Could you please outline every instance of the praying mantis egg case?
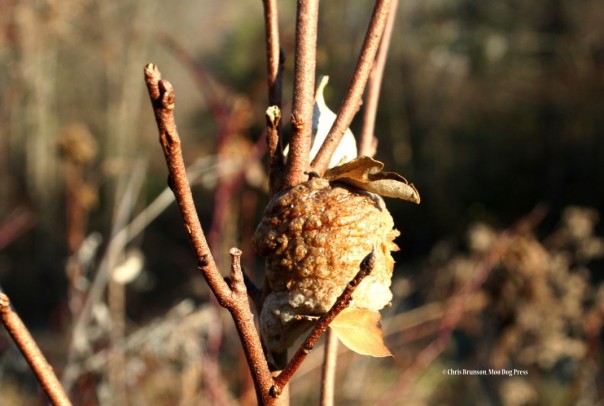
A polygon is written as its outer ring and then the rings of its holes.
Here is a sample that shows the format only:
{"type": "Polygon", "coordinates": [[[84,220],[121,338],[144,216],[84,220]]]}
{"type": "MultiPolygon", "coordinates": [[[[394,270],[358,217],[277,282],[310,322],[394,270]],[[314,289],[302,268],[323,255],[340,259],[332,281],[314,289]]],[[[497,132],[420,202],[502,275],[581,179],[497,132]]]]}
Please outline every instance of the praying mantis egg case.
{"type": "Polygon", "coordinates": [[[270,291],[265,299],[260,317],[261,332],[266,345],[273,351],[282,351],[288,348],[303,331],[311,325],[312,316],[320,316],[328,311],[349,282],[357,273],[362,260],[376,246],[376,260],[374,269],[355,290],[351,306],[377,311],[389,303],[392,298],[390,287],[394,263],[391,252],[399,249],[393,241],[400,233],[394,229],[393,219],[379,196],[343,185],[333,184],[322,178],[315,178],[276,194],[269,203],[253,238],[253,245],[258,254],[266,258],[266,276],[270,291]]]}

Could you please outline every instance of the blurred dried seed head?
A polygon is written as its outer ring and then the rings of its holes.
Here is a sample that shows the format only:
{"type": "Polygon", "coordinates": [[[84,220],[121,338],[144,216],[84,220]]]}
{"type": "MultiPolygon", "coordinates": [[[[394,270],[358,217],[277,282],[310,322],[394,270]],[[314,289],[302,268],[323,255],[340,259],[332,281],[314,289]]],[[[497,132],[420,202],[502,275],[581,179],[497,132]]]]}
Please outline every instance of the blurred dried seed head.
{"type": "Polygon", "coordinates": [[[311,325],[312,318],[327,312],[348,283],[355,275],[363,258],[376,246],[376,265],[373,271],[359,286],[353,295],[352,307],[378,311],[390,302],[392,298],[390,287],[394,262],[390,252],[399,249],[393,241],[400,233],[394,229],[394,222],[380,197],[366,192],[336,184],[331,184],[323,178],[315,178],[275,195],[267,207],[264,216],[255,233],[253,243],[258,254],[266,258],[267,279],[270,290],[265,300],[260,317],[261,331],[266,344],[270,350],[278,352],[287,349],[304,330],[311,325]]]}
{"type": "Polygon", "coordinates": [[[96,158],[98,151],[98,145],[96,140],[90,131],[87,125],[80,123],[74,123],[62,131],[58,140],[58,146],[59,152],[65,161],[77,165],[85,165],[90,163],[96,158]]]}

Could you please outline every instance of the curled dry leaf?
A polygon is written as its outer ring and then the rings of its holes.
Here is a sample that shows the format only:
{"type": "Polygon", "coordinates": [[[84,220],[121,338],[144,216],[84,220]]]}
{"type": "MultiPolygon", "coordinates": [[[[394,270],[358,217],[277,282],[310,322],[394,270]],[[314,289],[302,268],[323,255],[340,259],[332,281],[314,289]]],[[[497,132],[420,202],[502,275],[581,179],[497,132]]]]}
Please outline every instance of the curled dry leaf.
{"type": "Polygon", "coordinates": [[[365,156],[361,156],[351,161],[327,170],[323,177],[330,181],[338,181],[385,197],[398,198],[420,204],[420,198],[418,190],[402,176],[393,172],[383,172],[384,163],[365,156]]]}
{"type": "Polygon", "coordinates": [[[393,356],[384,343],[382,330],[380,326],[381,315],[378,311],[374,311],[362,308],[349,307],[345,309],[334,319],[330,325],[331,329],[347,348],[361,355],[367,355],[375,357],[393,356]]]}
{"type": "MultiPolygon", "coordinates": [[[[324,98],[324,92],[329,80],[329,76],[324,75],[319,78],[319,82],[315,94],[315,102],[313,110],[313,127],[312,125],[313,141],[310,153],[310,160],[314,158],[323,144],[336,119],[336,115],[327,105],[324,98]]],[[[341,163],[349,161],[357,157],[357,149],[356,140],[351,130],[347,129],[344,135],[330,161],[329,167],[333,167],[341,163]]]]}
{"type": "MultiPolygon", "coordinates": [[[[324,142],[336,119],[336,115],[327,105],[324,98],[324,92],[329,80],[329,76],[320,76],[315,95],[315,103],[313,109],[312,136],[312,143],[310,153],[310,160],[314,159],[324,142]]],[[[347,162],[357,157],[357,146],[355,137],[351,130],[347,129],[344,135],[332,157],[329,164],[330,168],[344,162],[347,162]]],[[[286,157],[289,152],[289,144],[283,149],[286,157]]]]}

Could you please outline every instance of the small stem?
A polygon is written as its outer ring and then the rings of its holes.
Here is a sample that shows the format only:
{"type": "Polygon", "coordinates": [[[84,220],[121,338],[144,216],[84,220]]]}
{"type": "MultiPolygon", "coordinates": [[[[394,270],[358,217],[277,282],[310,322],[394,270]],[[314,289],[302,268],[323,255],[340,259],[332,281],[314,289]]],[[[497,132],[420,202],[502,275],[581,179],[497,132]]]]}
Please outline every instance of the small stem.
{"type": "Polygon", "coordinates": [[[271,196],[279,189],[282,181],[284,168],[284,158],[283,153],[280,147],[280,139],[279,132],[281,117],[281,112],[278,106],[275,105],[270,107],[266,110],[267,130],[268,161],[269,167],[269,192],[271,196]]]}
{"type": "Polygon", "coordinates": [[[334,406],[335,390],[335,384],[337,360],[338,339],[334,332],[329,328],[326,333],[326,340],[323,365],[322,369],[321,392],[321,406],[334,406]]]}
{"type": "Polygon", "coordinates": [[[292,134],[290,142],[290,149],[283,181],[283,188],[294,186],[304,181],[309,165],[309,158],[312,130],[313,101],[315,81],[317,33],[319,0],[298,0],[296,26],[296,37],[293,98],[292,113],[292,134]]]}
{"type": "Polygon", "coordinates": [[[360,137],[359,156],[371,156],[375,155],[377,144],[377,140],[374,135],[376,117],[384,70],[385,68],[390,42],[396,17],[396,12],[398,5],[398,0],[392,0],[384,31],[383,37],[380,44],[377,57],[371,73],[367,87],[367,93],[364,108],[363,126],[361,132],[360,137]]]}
{"type": "Polygon", "coordinates": [[[219,293],[218,300],[227,299],[230,295],[230,290],[220,274],[210,250],[198,217],[188,182],[180,145],[180,139],[177,131],[173,113],[175,105],[172,85],[167,81],[161,79],[161,74],[155,65],[150,64],[145,67],[145,77],[152,102],[160,135],[160,141],[169,171],[169,184],[175,195],[177,203],[181,212],[187,233],[195,251],[200,269],[212,289],[219,293]]]}
{"type": "Polygon", "coordinates": [[[314,347],[316,343],[337,315],[347,307],[351,303],[353,293],[364,278],[368,276],[372,271],[375,265],[375,246],[371,253],[366,256],[361,262],[359,271],[351,281],[347,285],[330,310],[317,321],[310,333],[289,362],[285,369],[275,378],[270,393],[274,398],[278,397],[293,375],[314,347]]]}
{"type": "Polygon", "coordinates": [[[48,363],[35,341],[17,314],[11,307],[10,301],[7,295],[0,293],[0,316],[6,329],[25,358],[52,404],[57,405],[66,406],[71,404],[52,368],[48,363]]]}
{"type": "MultiPolygon", "coordinates": [[[[218,269],[209,247],[197,214],[187,176],[173,113],[175,105],[172,85],[161,78],[161,73],[155,65],[150,64],[145,67],[145,79],[153,107],[160,137],[160,141],[169,171],[169,184],[173,191],[181,213],[185,227],[197,258],[199,268],[219,303],[230,312],[240,338],[256,390],[258,404],[274,404],[274,399],[270,397],[269,391],[273,382],[262,348],[259,336],[254,323],[254,319],[244,287],[234,290],[226,283],[218,269]]],[[[231,279],[237,281],[243,280],[240,267],[233,266],[231,279]]]]}
{"type": "Polygon", "coordinates": [[[390,6],[391,0],[377,0],[354,73],[348,88],[348,91],[339,109],[336,119],[325,140],[311,164],[311,170],[322,176],[327,167],[333,154],[351,123],[360,106],[364,89],[373,65],[375,58],[384,30],[390,6]]]}
{"type": "Polygon", "coordinates": [[[247,289],[246,287],[244,274],[241,267],[241,259],[242,251],[237,248],[231,248],[229,252],[231,259],[230,286],[232,291],[243,295],[247,295],[247,289]]]}
{"type": "Polygon", "coordinates": [[[282,86],[283,56],[280,51],[280,43],[278,23],[278,11],[277,0],[263,0],[266,35],[267,69],[268,81],[268,95],[269,105],[281,107],[282,103],[282,86]]]}

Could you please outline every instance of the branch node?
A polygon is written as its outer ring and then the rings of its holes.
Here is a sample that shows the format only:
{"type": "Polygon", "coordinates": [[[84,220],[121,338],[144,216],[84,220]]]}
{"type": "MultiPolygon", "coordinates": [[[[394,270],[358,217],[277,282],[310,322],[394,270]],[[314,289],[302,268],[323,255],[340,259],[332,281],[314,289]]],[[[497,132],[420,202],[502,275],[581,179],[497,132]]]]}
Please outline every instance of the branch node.
{"type": "Polygon", "coordinates": [[[169,81],[165,80],[159,80],[158,85],[161,97],[161,101],[162,107],[167,108],[165,109],[173,110],[175,106],[175,100],[174,91],[173,87],[169,81]]]}
{"type": "Polygon", "coordinates": [[[10,302],[10,301],[7,295],[3,293],[0,293],[0,313],[4,313],[9,312],[11,311],[10,302]]]}
{"type": "Polygon", "coordinates": [[[277,128],[279,126],[281,118],[281,111],[279,107],[275,105],[268,107],[265,114],[266,116],[268,125],[273,128],[277,128]]]}
{"type": "Polygon", "coordinates": [[[203,268],[207,267],[210,263],[209,255],[207,254],[203,254],[198,257],[198,266],[199,268],[203,268]]]}
{"type": "Polygon", "coordinates": [[[282,388],[276,384],[272,384],[274,385],[271,387],[269,392],[270,396],[276,399],[280,396],[282,392],[282,388]]]}
{"type": "Polygon", "coordinates": [[[241,259],[242,251],[236,247],[230,249],[229,253],[231,257],[230,288],[233,293],[241,295],[247,295],[247,290],[245,284],[243,272],[241,266],[241,259]]]}
{"type": "Polygon", "coordinates": [[[298,117],[293,115],[292,114],[291,121],[291,125],[297,130],[301,131],[304,127],[304,120],[302,119],[298,119],[298,117]]]}

